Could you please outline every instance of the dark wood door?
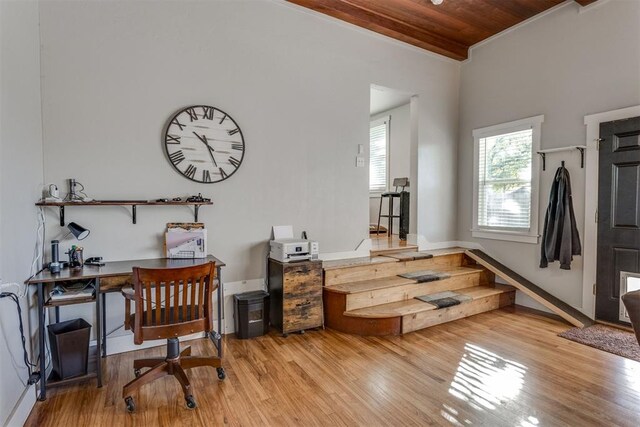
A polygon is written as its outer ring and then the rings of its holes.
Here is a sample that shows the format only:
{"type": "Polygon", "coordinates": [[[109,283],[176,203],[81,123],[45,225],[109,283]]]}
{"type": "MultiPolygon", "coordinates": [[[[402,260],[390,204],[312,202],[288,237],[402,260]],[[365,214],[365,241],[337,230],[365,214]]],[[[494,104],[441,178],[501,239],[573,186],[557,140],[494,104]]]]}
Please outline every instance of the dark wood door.
{"type": "Polygon", "coordinates": [[[620,272],[640,272],[640,116],[601,124],[600,128],[598,210],[598,251],[596,297],[596,319],[619,323],[620,291],[620,272]]]}

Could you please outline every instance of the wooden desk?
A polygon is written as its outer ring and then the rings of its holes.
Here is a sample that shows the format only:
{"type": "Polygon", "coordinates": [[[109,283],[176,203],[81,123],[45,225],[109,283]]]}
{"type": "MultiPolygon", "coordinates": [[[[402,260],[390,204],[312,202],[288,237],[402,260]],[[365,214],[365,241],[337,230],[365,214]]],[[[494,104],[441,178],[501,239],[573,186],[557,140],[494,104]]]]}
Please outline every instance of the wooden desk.
{"type": "Polygon", "coordinates": [[[55,308],[56,323],[59,319],[59,306],[86,303],[95,303],[96,309],[96,344],[95,371],[84,376],[64,380],[56,381],[55,384],[64,384],[96,377],[98,387],[102,387],[101,357],[106,357],[106,293],[119,291],[125,286],[132,285],[132,267],[151,268],[171,268],[197,265],[212,261],[216,262],[216,273],[219,286],[217,290],[218,327],[219,331],[213,331],[209,337],[213,342],[218,352],[218,357],[222,358],[222,337],[220,332],[222,323],[223,289],[221,274],[221,270],[226,264],[210,254],[207,258],[199,259],[171,259],[167,258],[108,262],[103,266],[86,266],[82,269],[75,270],[65,269],[58,274],[52,274],[46,270],[26,281],[25,284],[37,286],[37,291],[40,363],[40,389],[39,400],[45,400],[48,380],[46,372],[45,339],[45,309],[55,308]],[[86,281],[93,281],[96,292],[95,298],[73,301],[62,301],[55,303],[48,302],[45,290],[48,285],[63,282],[86,281]]]}

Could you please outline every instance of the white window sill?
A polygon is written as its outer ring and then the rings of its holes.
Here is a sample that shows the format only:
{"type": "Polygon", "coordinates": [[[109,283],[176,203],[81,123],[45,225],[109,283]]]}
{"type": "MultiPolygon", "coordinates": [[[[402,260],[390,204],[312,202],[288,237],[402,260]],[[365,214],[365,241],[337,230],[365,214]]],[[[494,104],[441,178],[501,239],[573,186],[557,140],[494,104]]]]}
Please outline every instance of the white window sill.
{"type": "Polygon", "coordinates": [[[497,240],[510,241],[522,243],[537,244],[539,240],[539,235],[535,234],[524,233],[505,231],[500,230],[472,229],[472,237],[479,238],[497,240]]]}

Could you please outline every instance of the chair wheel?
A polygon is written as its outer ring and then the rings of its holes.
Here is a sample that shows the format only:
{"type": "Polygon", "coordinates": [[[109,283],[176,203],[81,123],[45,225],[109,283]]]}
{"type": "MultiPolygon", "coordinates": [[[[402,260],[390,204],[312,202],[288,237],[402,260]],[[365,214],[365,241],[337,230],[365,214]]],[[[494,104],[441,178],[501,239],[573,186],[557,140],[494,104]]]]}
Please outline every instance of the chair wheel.
{"type": "Polygon", "coordinates": [[[135,410],[135,406],[133,398],[130,396],[123,399],[125,400],[126,408],[129,413],[133,413],[135,410]]]}
{"type": "Polygon", "coordinates": [[[141,374],[141,370],[139,369],[134,369],[134,374],[136,378],[140,376],[141,374]]]}
{"type": "Polygon", "coordinates": [[[187,408],[191,409],[195,409],[197,406],[197,405],[193,396],[187,396],[185,399],[187,408]]]}
{"type": "Polygon", "coordinates": [[[226,378],[226,374],[224,370],[224,368],[220,367],[218,368],[217,369],[217,373],[219,380],[223,380],[226,378]]]}

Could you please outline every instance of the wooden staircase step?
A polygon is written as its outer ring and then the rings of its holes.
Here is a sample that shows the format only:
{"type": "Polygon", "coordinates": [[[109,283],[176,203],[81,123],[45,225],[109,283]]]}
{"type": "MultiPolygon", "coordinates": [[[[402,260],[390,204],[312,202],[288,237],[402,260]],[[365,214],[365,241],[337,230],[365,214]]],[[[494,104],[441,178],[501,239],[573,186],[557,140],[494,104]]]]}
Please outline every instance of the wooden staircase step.
{"type": "Polygon", "coordinates": [[[323,261],[323,269],[326,271],[361,266],[368,266],[374,264],[393,263],[398,262],[398,259],[389,257],[379,256],[373,257],[361,257],[342,259],[335,260],[323,261]]]}
{"type": "MultiPolygon", "coordinates": [[[[423,312],[437,310],[435,306],[413,298],[406,300],[400,301],[363,308],[353,310],[345,311],[344,316],[367,318],[380,318],[403,317],[416,314],[423,312]]],[[[457,290],[456,292],[460,294],[470,296],[474,301],[501,294],[515,292],[514,288],[508,286],[495,284],[495,286],[481,285],[457,290]]],[[[458,307],[462,305],[471,304],[473,301],[454,306],[458,307]]],[[[429,292],[432,294],[438,292],[429,292]]],[[[448,309],[439,309],[443,311],[448,309]]]]}
{"type": "Polygon", "coordinates": [[[370,240],[371,244],[370,253],[371,256],[381,255],[405,251],[414,251],[418,249],[418,245],[410,243],[406,240],[400,240],[398,235],[389,235],[387,236],[371,237],[370,240]]]}
{"type": "Polygon", "coordinates": [[[329,286],[325,286],[325,294],[330,293],[340,294],[344,298],[346,311],[399,301],[409,300],[417,296],[449,290],[455,290],[493,283],[493,276],[483,269],[472,267],[447,267],[431,270],[445,273],[449,276],[440,280],[418,283],[415,279],[394,276],[329,286]]]}
{"type": "Polygon", "coordinates": [[[514,287],[503,285],[495,285],[495,288],[491,291],[482,286],[477,289],[471,289],[464,294],[473,297],[472,301],[449,307],[435,310],[422,311],[402,316],[401,329],[402,334],[426,328],[451,321],[472,316],[478,314],[514,304],[516,291],[514,287]]]}
{"type": "Polygon", "coordinates": [[[404,252],[391,253],[384,256],[397,259],[401,261],[410,261],[418,259],[425,259],[432,258],[433,254],[427,251],[412,251],[406,252],[402,251],[404,252]]]}
{"type": "MultiPolygon", "coordinates": [[[[415,279],[405,278],[398,276],[389,276],[380,278],[327,286],[324,288],[329,291],[348,294],[367,292],[409,284],[414,284],[418,282],[415,279]]],[[[482,273],[484,270],[480,268],[470,267],[449,267],[447,268],[438,268],[432,270],[441,273],[445,273],[452,277],[463,275],[482,273]]]]}
{"type": "Polygon", "coordinates": [[[325,286],[334,286],[336,285],[384,278],[400,274],[422,270],[435,270],[448,268],[462,266],[464,262],[464,252],[455,252],[434,256],[433,258],[403,261],[393,258],[387,257],[383,257],[383,261],[374,262],[373,260],[379,257],[372,257],[369,261],[365,263],[337,266],[333,266],[324,269],[324,282],[325,286]]]}
{"type": "Polygon", "coordinates": [[[370,251],[371,256],[387,255],[396,253],[401,252],[410,251],[414,251],[418,250],[418,245],[406,243],[399,247],[379,248],[372,248],[370,251]]]}

